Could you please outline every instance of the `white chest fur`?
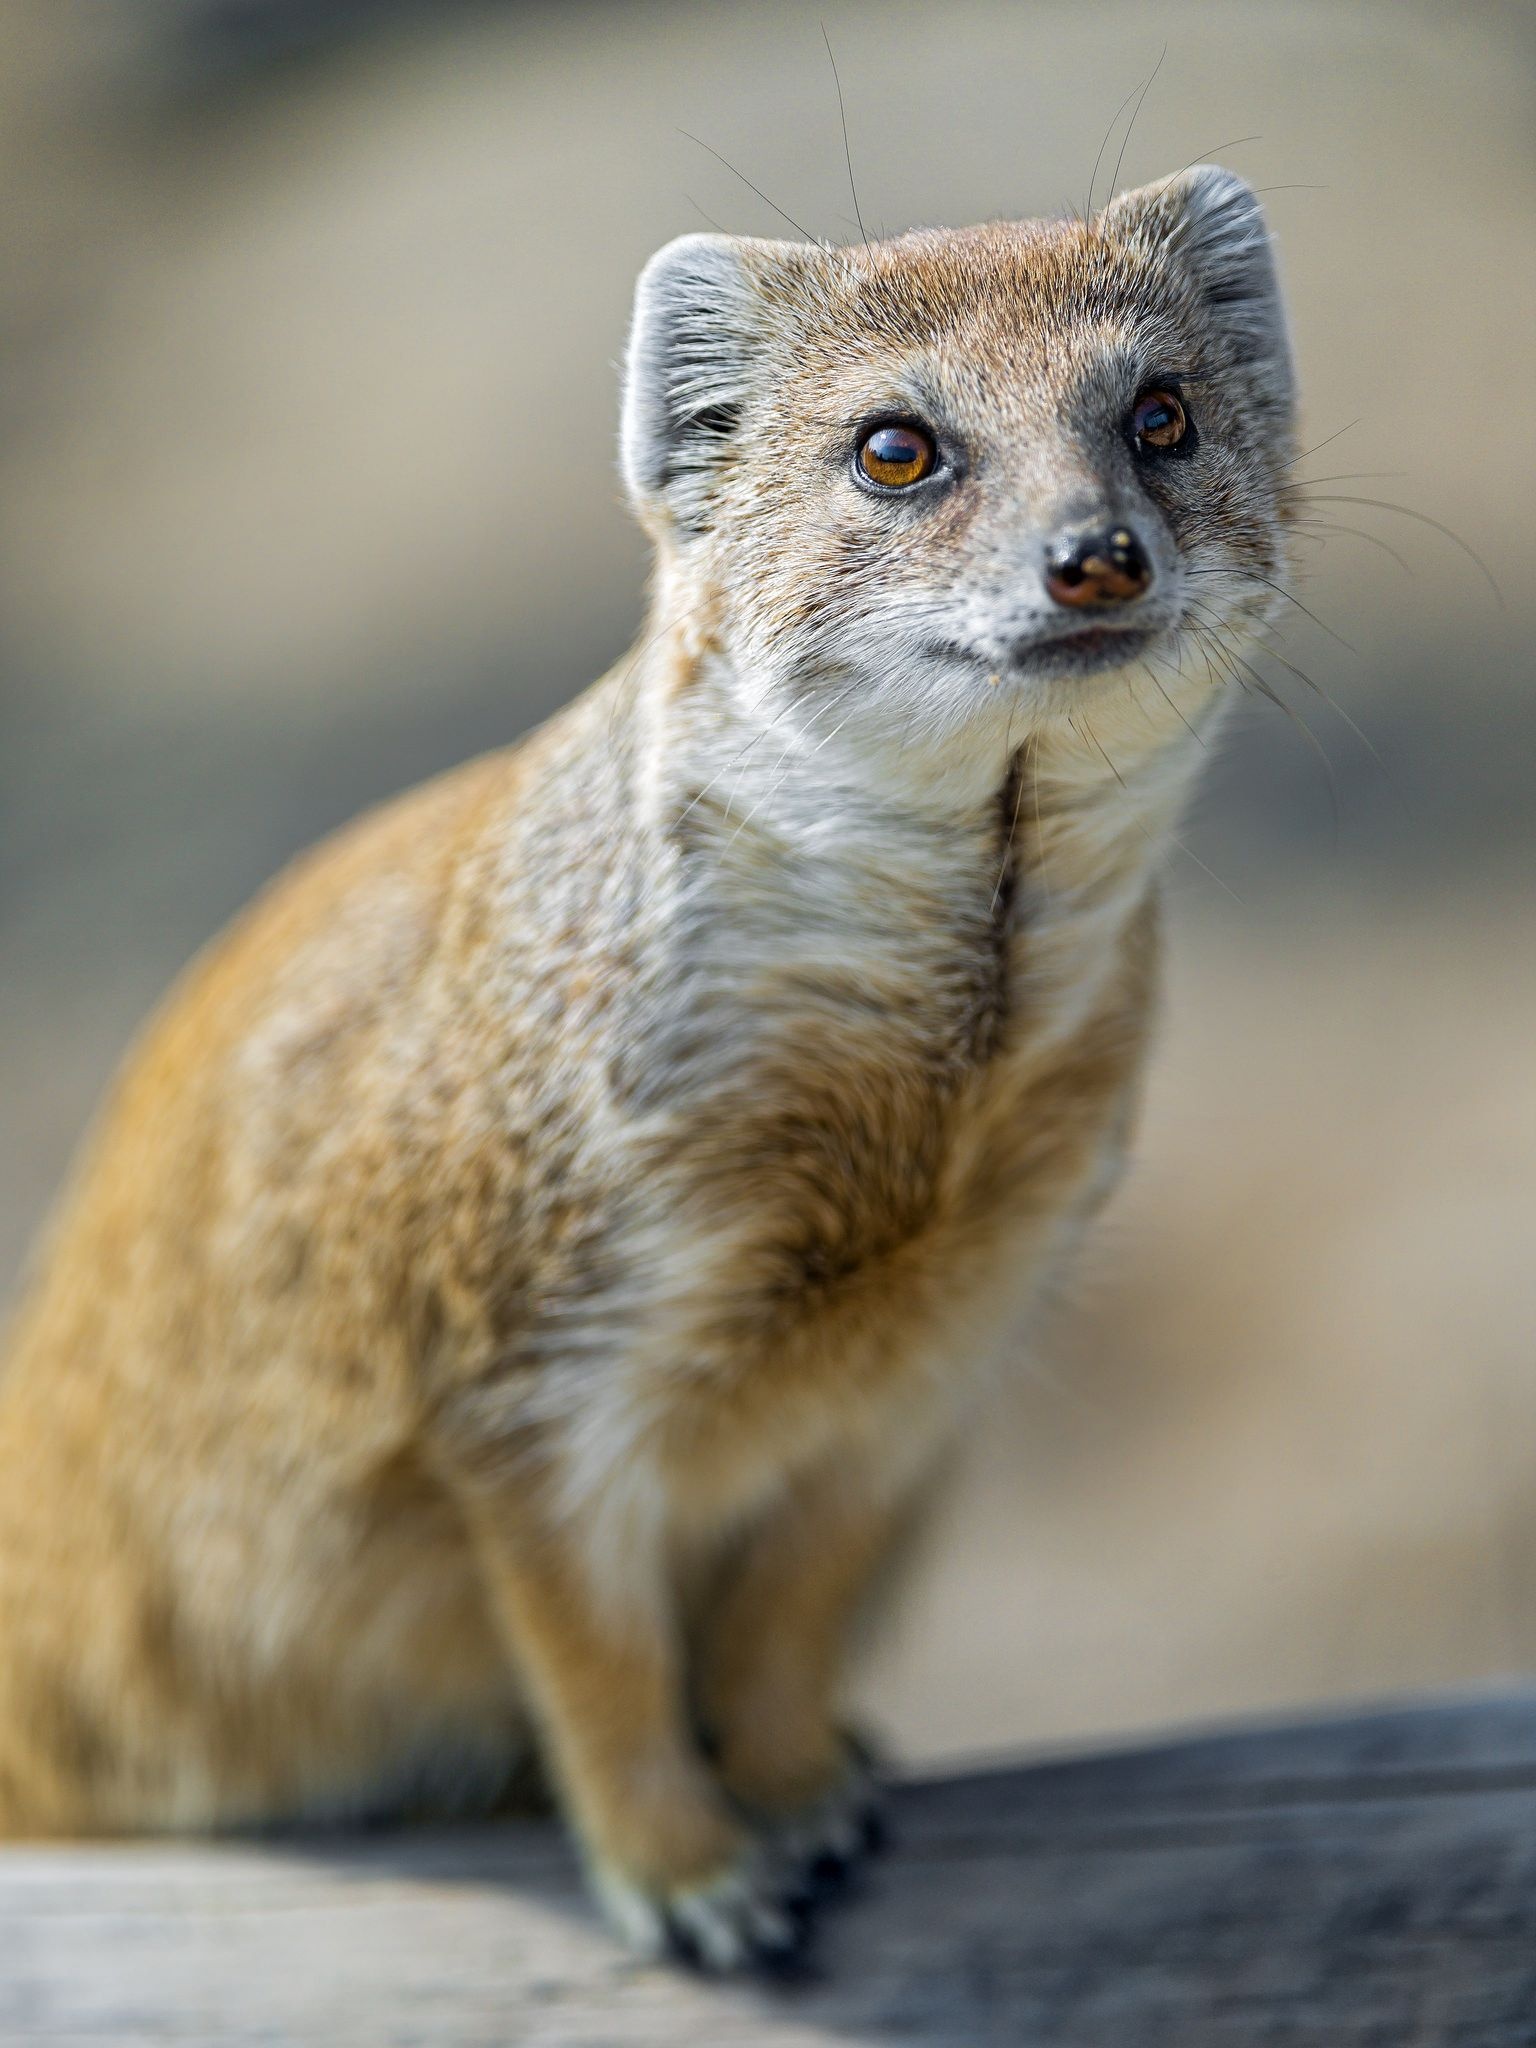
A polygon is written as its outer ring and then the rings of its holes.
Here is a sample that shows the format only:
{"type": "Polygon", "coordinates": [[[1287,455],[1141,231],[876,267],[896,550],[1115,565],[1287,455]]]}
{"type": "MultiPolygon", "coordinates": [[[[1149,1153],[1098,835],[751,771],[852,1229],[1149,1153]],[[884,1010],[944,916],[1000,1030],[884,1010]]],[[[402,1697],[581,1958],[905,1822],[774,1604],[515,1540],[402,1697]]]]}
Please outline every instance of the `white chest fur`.
{"type": "Polygon", "coordinates": [[[646,1194],[626,1235],[620,1285],[593,1320],[593,1351],[541,1379],[540,1407],[562,1418],[572,1502],[601,1518],[621,1556],[638,1515],[727,1520],[833,1443],[887,1439],[889,1464],[905,1464],[955,1406],[1113,1172],[1145,998],[1115,996],[1164,841],[1156,822],[1175,809],[1183,787],[1166,761],[1129,786],[1077,759],[1022,750],[977,800],[948,808],[878,798],[809,746],[726,732],[694,715],[669,736],[646,796],[665,884],[648,893],[637,941],[620,1122],[646,1194]]]}

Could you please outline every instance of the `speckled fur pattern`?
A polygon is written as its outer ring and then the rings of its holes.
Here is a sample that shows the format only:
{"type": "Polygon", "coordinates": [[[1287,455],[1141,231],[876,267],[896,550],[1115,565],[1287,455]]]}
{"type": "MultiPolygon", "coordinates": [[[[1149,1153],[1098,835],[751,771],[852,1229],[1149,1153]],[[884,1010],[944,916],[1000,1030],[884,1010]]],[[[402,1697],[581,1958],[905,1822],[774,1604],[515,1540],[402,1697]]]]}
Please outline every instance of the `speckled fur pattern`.
{"type": "Polygon", "coordinates": [[[0,1835],[196,1829],[489,1805],[537,1745],[617,1924],[643,1948],[672,1939],[722,1967],[788,1941],[772,1844],[847,1830],[861,1776],[835,1723],[840,1649],[863,1590],[991,1372],[1016,1360],[1028,1315],[1117,1173],[1134,1110],[1157,977],[1157,871],[1224,693],[1196,632],[1251,632],[1283,563],[1283,476],[1292,452],[1290,369],[1266,234],[1248,188],[1208,168],[1118,199],[1090,222],[1004,224],[843,249],[685,237],[641,278],[625,399],[624,475],[658,553],[652,617],[635,652],[532,739],[391,803],[297,864],[184,977],[130,1059],[75,1172],[0,1368],[0,1835]],[[1041,669],[1044,540],[1085,516],[1135,521],[1154,563],[1136,659],[1080,676],[1041,669]],[[946,483],[902,501],[861,490],[849,472],[859,422],[893,413],[929,421],[949,458],[946,483]],[[1123,430],[1138,388],[1176,377],[1201,435],[1189,460],[1146,465],[1123,430]]]}

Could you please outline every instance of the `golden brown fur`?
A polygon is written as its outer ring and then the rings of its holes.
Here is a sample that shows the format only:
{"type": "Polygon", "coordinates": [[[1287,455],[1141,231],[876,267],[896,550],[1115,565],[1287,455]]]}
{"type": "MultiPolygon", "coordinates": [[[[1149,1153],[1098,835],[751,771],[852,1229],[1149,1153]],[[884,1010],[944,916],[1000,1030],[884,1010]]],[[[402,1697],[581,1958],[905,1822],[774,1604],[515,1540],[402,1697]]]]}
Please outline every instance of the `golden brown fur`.
{"type": "MultiPolygon", "coordinates": [[[[616,1918],[643,1944],[672,1930],[721,1963],[785,1939],[761,1840],[843,1841],[862,1790],[834,1717],[840,1645],[863,1588],[979,1380],[1112,1180],[1135,1098],[1156,971],[1155,869],[1219,692],[1179,610],[1143,663],[1037,684],[998,620],[1061,508],[1098,499],[1156,523],[1161,596],[1204,586],[1222,629],[1254,621],[1276,564],[1290,405],[1281,342],[1267,369],[1188,249],[1241,188],[1184,182],[1120,201],[1090,227],[1025,224],[836,252],[771,245],[678,245],[647,278],[632,356],[625,467],[661,556],[655,612],[638,653],[530,741],[405,797],[303,861],[187,973],[129,1063],[76,1172],[0,1376],[0,1834],[189,1828],[491,1802],[537,1740],[616,1918]],[[860,503],[828,450],[887,388],[942,393],[973,467],[925,523],[860,503]],[[1199,482],[1137,480],[1094,410],[1131,360],[1176,358],[1208,421],[1199,482]]],[[[1249,212],[1219,224],[1254,262],[1249,212]]]]}

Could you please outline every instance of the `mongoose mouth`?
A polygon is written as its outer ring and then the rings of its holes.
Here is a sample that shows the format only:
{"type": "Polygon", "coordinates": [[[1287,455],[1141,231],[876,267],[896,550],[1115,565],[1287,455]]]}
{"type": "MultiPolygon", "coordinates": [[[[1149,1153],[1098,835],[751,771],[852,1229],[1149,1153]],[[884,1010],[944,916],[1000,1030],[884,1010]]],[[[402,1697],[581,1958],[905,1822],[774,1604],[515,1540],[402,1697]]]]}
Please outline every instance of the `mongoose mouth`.
{"type": "MultiPolygon", "coordinates": [[[[1006,673],[1017,679],[1080,677],[1124,666],[1147,653],[1163,637],[1164,628],[1099,626],[1017,644],[1010,660],[990,667],[989,679],[995,686],[1006,673]]],[[[954,639],[927,641],[925,651],[938,660],[979,666],[986,658],[954,639]]]]}
{"type": "Polygon", "coordinates": [[[1146,653],[1159,637],[1155,629],[1098,626],[1034,642],[1018,649],[1014,663],[1020,673],[1031,676],[1081,676],[1124,666],[1146,653]]]}
{"type": "MultiPolygon", "coordinates": [[[[1067,676],[1093,676],[1111,668],[1123,668],[1149,651],[1164,636],[1160,627],[1085,627],[1076,633],[1056,633],[1035,641],[1021,641],[1009,662],[991,671],[991,682],[999,682],[1006,673],[1018,679],[1067,676]]],[[[957,641],[931,641],[930,650],[942,659],[981,662],[982,657],[957,641]]]]}

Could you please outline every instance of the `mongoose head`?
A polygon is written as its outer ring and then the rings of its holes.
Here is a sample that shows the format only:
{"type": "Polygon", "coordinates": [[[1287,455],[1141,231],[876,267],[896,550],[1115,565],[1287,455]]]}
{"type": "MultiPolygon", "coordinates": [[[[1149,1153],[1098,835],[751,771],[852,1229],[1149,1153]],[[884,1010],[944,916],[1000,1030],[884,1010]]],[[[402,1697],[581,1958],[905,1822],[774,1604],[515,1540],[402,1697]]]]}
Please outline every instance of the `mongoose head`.
{"type": "Polygon", "coordinates": [[[1218,673],[1200,651],[1268,613],[1282,564],[1285,477],[1293,455],[1293,372],[1269,237],[1253,190],[1227,171],[1205,165],[1116,199],[1089,221],[1001,223],[844,248],[691,234],[661,249],[641,275],[628,357],[621,458],[630,495],[661,553],[661,603],[687,608],[765,713],[871,753],[898,745],[950,763],[1138,686],[1153,717],[1172,715],[1151,683],[1197,672],[1214,695],[1218,673]]]}

